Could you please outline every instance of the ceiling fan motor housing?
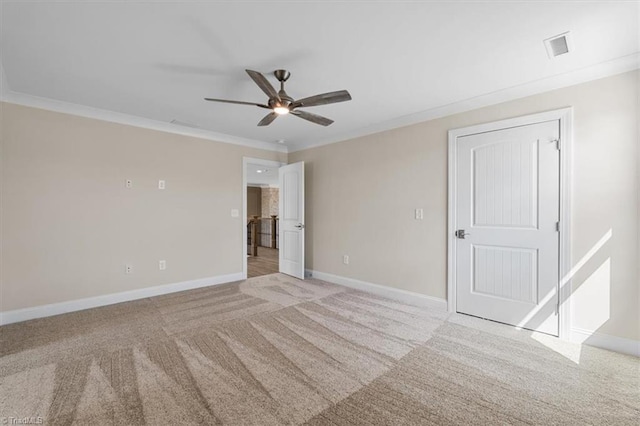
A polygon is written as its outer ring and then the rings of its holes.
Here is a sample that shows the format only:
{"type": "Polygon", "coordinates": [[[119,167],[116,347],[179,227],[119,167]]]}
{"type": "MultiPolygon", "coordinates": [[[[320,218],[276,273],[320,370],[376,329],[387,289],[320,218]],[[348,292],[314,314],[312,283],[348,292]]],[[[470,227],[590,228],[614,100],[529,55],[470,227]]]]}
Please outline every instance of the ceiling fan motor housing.
{"type": "Polygon", "coordinates": [[[279,90],[278,94],[280,98],[279,102],[278,99],[269,99],[268,103],[269,107],[273,108],[278,107],[284,107],[289,108],[290,106],[293,102],[293,98],[286,94],[287,93],[283,90],[279,90]]]}

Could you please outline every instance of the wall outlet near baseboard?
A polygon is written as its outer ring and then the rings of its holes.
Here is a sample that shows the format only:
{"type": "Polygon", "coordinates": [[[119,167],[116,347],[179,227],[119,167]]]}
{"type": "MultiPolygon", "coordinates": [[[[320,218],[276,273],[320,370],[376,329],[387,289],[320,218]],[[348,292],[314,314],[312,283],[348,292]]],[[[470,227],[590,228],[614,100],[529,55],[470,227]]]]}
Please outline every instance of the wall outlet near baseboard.
{"type": "Polygon", "coordinates": [[[125,265],[125,274],[132,274],[133,272],[133,266],[131,265],[125,265]]]}
{"type": "Polygon", "coordinates": [[[343,255],[343,264],[348,265],[349,263],[349,256],[347,255],[343,255]]]}
{"type": "Polygon", "coordinates": [[[166,260],[159,260],[159,270],[166,270],[166,260]]]}

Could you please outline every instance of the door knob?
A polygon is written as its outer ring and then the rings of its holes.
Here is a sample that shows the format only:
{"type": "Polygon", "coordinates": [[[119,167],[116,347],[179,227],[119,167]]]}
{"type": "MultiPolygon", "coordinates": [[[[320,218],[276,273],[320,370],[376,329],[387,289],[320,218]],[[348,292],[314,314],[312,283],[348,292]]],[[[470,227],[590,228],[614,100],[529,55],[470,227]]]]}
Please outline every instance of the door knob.
{"type": "Polygon", "coordinates": [[[305,225],[304,225],[300,223],[294,226],[297,227],[295,228],[302,230],[300,229],[304,229],[305,225]]]}
{"type": "Polygon", "coordinates": [[[465,236],[470,235],[470,233],[466,233],[464,229],[460,229],[460,230],[455,231],[455,236],[460,239],[465,239],[465,236]]]}

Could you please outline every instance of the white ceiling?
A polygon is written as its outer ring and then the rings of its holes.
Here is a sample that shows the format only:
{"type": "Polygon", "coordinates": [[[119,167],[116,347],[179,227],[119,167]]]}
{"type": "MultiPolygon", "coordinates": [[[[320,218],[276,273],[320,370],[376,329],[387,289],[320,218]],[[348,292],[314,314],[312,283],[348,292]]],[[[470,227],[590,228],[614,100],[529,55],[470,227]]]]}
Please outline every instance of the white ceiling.
{"type": "Polygon", "coordinates": [[[248,163],[246,167],[247,175],[247,184],[250,186],[263,186],[278,187],[279,183],[279,174],[277,166],[273,167],[257,164],[248,163]],[[257,173],[260,169],[261,173],[257,173]]]}
{"type": "Polygon", "coordinates": [[[495,101],[561,85],[576,84],[589,68],[601,70],[591,77],[638,67],[639,2],[485,2],[234,2],[173,2],[132,2],[112,1],[88,2],[3,1],[1,8],[1,60],[11,94],[36,96],[167,123],[175,120],[251,142],[268,142],[275,150],[283,146],[274,142],[283,138],[290,151],[412,122],[426,117],[480,105],[475,100],[495,101]],[[258,107],[208,103],[203,96],[265,103],[266,97],[244,72],[245,67],[267,73],[282,67],[293,72],[286,89],[295,98],[348,88],[354,99],[345,103],[315,107],[307,110],[336,120],[327,128],[290,116],[279,117],[270,127],[255,126],[266,112],[258,107]],[[567,31],[572,33],[576,51],[550,61],[542,40],[567,31]]]}

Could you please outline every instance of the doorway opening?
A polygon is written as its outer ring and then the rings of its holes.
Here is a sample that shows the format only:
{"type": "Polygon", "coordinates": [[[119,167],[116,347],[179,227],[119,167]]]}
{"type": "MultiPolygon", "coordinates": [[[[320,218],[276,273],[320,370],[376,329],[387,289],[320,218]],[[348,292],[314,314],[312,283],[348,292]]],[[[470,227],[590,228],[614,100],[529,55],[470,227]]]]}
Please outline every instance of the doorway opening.
{"type": "Polygon", "coordinates": [[[266,160],[244,158],[244,191],[243,196],[244,200],[243,261],[243,271],[247,279],[279,272],[279,174],[278,170],[282,163],[266,160]]]}

